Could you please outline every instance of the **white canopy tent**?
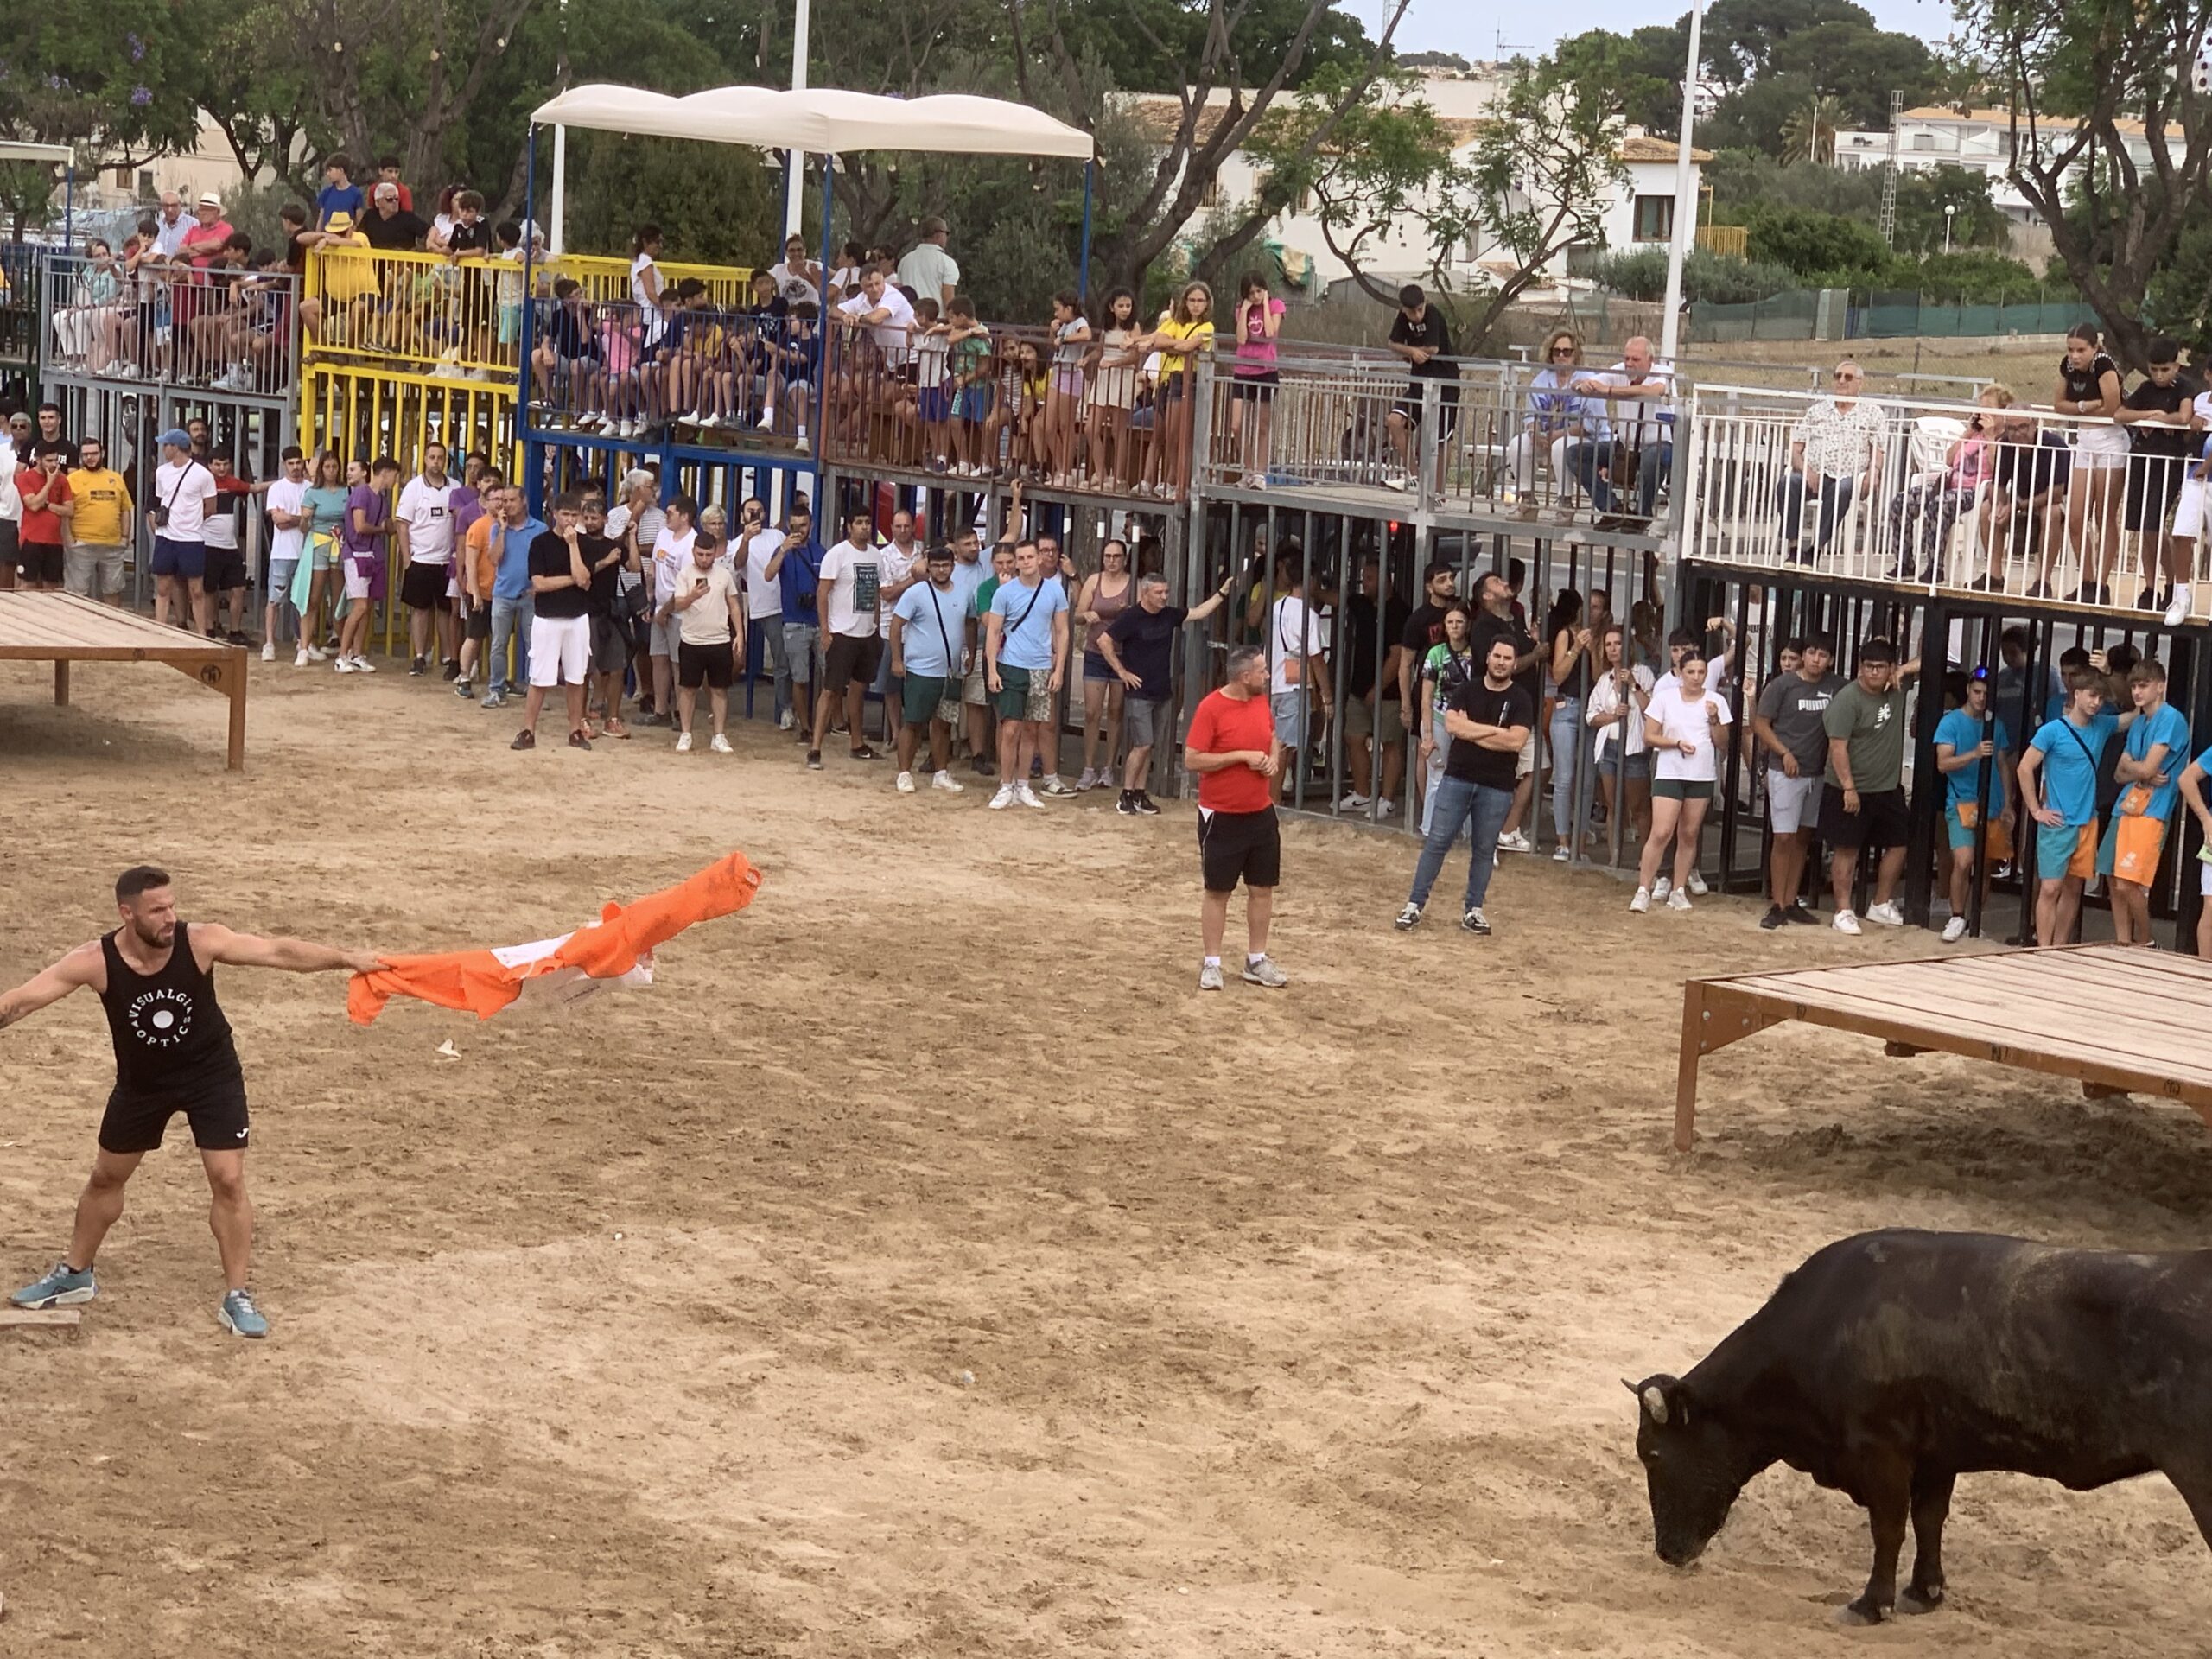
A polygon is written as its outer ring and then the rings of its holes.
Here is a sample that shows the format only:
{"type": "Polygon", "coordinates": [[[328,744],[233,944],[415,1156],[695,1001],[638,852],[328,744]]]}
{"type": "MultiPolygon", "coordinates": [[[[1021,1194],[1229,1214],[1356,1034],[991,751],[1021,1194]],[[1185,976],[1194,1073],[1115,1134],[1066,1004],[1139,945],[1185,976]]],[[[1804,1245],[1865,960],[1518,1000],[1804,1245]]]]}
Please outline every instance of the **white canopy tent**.
{"type": "Polygon", "coordinates": [[[65,249],[73,248],[73,213],[74,150],[70,145],[0,140],[0,162],[41,162],[60,166],[64,170],[65,196],[65,249]]]}

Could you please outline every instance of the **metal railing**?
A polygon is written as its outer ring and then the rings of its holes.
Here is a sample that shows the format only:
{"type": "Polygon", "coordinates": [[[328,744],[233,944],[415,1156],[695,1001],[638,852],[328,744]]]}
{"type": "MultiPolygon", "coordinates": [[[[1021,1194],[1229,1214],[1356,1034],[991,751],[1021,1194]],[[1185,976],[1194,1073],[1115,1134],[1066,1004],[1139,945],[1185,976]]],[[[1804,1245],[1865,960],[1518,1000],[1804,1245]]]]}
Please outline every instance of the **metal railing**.
{"type": "MultiPolygon", "coordinates": [[[[551,278],[573,277],[579,282],[588,300],[602,302],[627,301],[630,297],[631,260],[620,256],[569,254],[559,255],[537,264],[551,278]]],[[[709,301],[717,308],[740,309],[748,302],[753,269],[679,262],[655,261],[664,289],[690,277],[706,283],[709,301]]]]}
{"type": "Polygon", "coordinates": [[[308,351],[334,359],[372,362],[405,372],[476,379],[514,375],[518,366],[522,269],[512,260],[326,246],[309,255],[306,280],[308,351]]]}
{"type": "Polygon", "coordinates": [[[1685,556],[1714,563],[2021,600],[2045,600],[2116,612],[2164,611],[2173,586],[2202,582],[2212,570],[2197,524],[2201,435],[2183,437],[2177,426],[2125,428],[2109,420],[2017,406],[2001,410],[1966,404],[1867,398],[1847,415],[1832,399],[1707,385],[1693,399],[1685,556]]]}
{"type": "Polygon", "coordinates": [[[813,416],[821,350],[815,323],[762,312],[693,307],[651,311],[626,302],[592,302],[580,293],[564,299],[539,299],[533,307],[529,399],[532,426],[627,439],[671,434],[689,442],[719,434],[746,434],[752,442],[805,442],[813,416]]]}
{"type": "Polygon", "coordinates": [[[301,285],[296,276],[220,265],[204,269],[151,260],[133,268],[111,257],[48,251],[42,258],[39,289],[41,358],[48,372],[279,400],[293,397],[299,367],[301,285]]]}
{"type": "Polygon", "coordinates": [[[38,359],[41,247],[31,243],[0,243],[0,364],[27,368],[38,359]]]}

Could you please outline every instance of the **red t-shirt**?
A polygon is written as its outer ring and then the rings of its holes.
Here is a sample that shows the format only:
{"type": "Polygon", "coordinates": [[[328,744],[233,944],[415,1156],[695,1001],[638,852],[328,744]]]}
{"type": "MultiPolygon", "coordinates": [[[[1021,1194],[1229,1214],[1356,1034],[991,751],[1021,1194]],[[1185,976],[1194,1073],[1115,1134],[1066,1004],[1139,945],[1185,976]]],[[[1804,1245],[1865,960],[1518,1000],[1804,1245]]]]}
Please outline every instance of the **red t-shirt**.
{"type": "MultiPolygon", "coordinates": [[[[1273,715],[1268,697],[1232,698],[1218,689],[1202,699],[1193,715],[1185,741],[1185,753],[1216,753],[1237,751],[1269,752],[1274,742],[1273,715]]],[[[1198,798],[1201,807],[1225,812],[1250,813],[1268,810],[1273,804],[1273,780],[1242,765],[1198,773],[1198,798]]]]}
{"type": "Polygon", "coordinates": [[[25,501],[19,530],[19,540],[24,543],[60,546],[63,542],[63,519],[50,509],[73,500],[66,474],[54,474],[46,510],[35,510],[29,505],[29,498],[45,486],[47,480],[40,468],[26,467],[17,471],[15,487],[25,501]]]}

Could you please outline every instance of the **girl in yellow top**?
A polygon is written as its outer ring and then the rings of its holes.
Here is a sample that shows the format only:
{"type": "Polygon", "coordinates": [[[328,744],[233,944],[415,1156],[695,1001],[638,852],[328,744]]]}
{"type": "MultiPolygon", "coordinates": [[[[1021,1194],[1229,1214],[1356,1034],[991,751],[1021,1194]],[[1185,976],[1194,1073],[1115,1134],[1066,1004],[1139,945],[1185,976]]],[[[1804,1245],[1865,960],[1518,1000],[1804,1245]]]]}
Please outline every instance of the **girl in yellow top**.
{"type": "Polygon", "coordinates": [[[1198,353],[1211,352],[1213,344],[1212,296],[1207,283],[1193,281],[1185,284],[1152,333],[1134,343],[1130,350],[1140,356],[1155,351],[1160,352],[1156,441],[1145,465],[1146,477],[1140,488],[1172,499],[1179,495],[1188,478],[1191,415],[1185,368],[1198,353]]]}

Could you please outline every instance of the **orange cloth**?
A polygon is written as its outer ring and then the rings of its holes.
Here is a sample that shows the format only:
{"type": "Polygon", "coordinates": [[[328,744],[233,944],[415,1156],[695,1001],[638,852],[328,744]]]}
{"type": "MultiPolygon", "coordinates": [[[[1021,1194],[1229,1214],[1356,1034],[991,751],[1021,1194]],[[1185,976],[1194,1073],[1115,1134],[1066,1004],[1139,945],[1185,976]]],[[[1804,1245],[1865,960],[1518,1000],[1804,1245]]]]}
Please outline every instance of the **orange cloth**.
{"type": "Polygon", "coordinates": [[[653,950],[696,923],[731,914],[750,904],[761,878],[741,853],[734,852],[682,883],[639,899],[627,907],[607,904],[598,923],[558,938],[503,950],[483,949],[386,957],[384,969],[352,977],[348,990],[348,1016],[355,1024],[371,1024],[392,996],[410,996],[487,1019],[515,1001],[530,982],[544,980],[544,988],[556,992],[581,979],[605,982],[641,971],[649,977],[653,950]]]}

